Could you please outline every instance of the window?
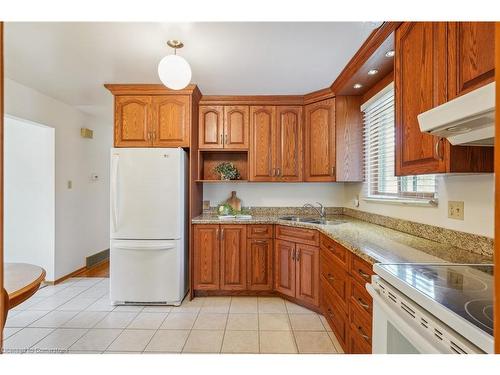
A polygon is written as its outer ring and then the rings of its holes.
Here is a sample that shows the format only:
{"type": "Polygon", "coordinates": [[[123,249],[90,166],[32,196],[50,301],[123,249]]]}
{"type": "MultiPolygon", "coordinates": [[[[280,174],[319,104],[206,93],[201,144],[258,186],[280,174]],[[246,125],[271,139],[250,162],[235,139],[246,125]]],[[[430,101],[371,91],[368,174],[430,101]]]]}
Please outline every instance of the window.
{"type": "Polygon", "coordinates": [[[375,198],[402,201],[409,201],[434,202],[437,197],[436,192],[436,179],[434,175],[424,175],[395,177],[395,134],[394,111],[394,89],[392,83],[378,94],[362,106],[364,126],[364,138],[366,195],[367,198],[375,198]]]}

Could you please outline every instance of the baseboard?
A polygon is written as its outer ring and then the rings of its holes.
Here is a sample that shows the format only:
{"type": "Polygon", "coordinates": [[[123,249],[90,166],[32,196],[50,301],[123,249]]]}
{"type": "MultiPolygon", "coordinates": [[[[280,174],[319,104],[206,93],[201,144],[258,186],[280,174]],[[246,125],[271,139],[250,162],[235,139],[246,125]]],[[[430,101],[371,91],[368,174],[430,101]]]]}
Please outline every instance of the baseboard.
{"type": "Polygon", "coordinates": [[[94,254],[87,257],[86,258],[86,268],[90,268],[104,261],[109,259],[110,255],[109,248],[94,254]]]}
{"type": "Polygon", "coordinates": [[[45,281],[45,284],[51,285],[55,285],[60,283],[64,281],[69,278],[74,277],[83,272],[87,270],[87,267],[84,266],[72,272],[57,279],[53,281],[45,281]]]}

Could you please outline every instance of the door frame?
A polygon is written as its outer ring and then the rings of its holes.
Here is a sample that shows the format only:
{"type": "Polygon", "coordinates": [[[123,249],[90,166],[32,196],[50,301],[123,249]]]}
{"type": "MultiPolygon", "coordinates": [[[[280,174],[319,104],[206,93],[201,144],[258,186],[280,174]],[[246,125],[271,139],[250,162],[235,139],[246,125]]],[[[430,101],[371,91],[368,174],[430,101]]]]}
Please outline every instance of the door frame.
{"type": "Polygon", "coordinates": [[[0,329],[0,350],[3,345],[3,329],[7,313],[7,303],[6,294],[4,294],[4,275],[3,268],[4,270],[3,251],[3,135],[3,125],[4,107],[3,62],[3,22],[0,22],[0,329]]]}
{"type": "MultiPolygon", "coordinates": [[[[494,156],[495,180],[495,194],[494,237],[494,261],[496,270],[500,270],[500,183],[500,113],[496,111],[495,141],[494,156]]],[[[495,353],[500,355],[500,272],[494,272],[494,343],[495,353]]],[[[500,82],[500,22],[496,22],[495,31],[495,77],[497,82],[500,82]]],[[[500,109],[500,85],[496,84],[496,107],[500,109]]]]}

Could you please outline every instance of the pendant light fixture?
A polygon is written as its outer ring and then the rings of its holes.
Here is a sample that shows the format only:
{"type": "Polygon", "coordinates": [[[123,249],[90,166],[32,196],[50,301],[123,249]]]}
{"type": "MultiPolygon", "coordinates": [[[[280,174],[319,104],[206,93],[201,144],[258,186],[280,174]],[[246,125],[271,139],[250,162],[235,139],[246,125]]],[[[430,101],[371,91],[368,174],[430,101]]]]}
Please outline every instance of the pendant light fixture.
{"type": "Polygon", "coordinates": [[[180,90],[186,87],[190,83],[192,74],[189,63],[182,57],[177,55],[177,49],[183,48],[184,44],[178,40],[169,40],[167,43],[169,47],[174,48],[174,54],[165,56],[160,62],[158,66],[158,75],[163,84],[167,87],[174,90],[180,90]]]}

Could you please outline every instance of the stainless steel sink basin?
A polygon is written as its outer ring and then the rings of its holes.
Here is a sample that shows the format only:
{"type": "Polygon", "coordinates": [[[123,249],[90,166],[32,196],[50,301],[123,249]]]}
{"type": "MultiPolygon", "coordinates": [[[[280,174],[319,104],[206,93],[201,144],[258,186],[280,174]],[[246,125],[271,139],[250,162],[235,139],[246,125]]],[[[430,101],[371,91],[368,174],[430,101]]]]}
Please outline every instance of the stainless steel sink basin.
{"type": "Polygon", "coordinates": [[[328,225],[335,225],[344,223],[347,221],[339,220],[315,219],[316,218],[304,218],[297,216],[283,216],[278,219],[282,220],[307,223],[315,224],[328,225]]]}

